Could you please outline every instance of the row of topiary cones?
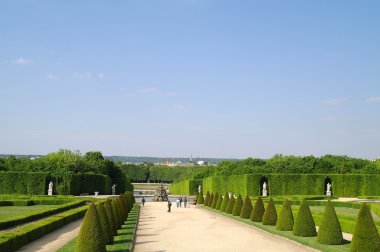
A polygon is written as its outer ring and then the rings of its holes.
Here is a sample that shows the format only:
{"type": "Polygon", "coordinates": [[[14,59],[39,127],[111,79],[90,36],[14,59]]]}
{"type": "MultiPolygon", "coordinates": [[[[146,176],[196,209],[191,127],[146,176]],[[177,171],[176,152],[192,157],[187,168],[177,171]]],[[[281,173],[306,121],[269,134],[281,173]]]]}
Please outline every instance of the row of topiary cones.
{"type": "Polygon", "coordinates": [[[97,204],[91,203],[88,208],[81,226],[75,249],[76,252],[87,252],[91,251],[102,252],[106,252],[106,245],[113,243],[114,236],[117,235],[117,231],[124,223],[127,220],[128,214],[131,210],[135,201],[135,199],[132,192],[127,192],[115,198],[106,200],[98,203],[97,204]]]}
{"type": "MultiPolygon", "coordinates": [[[[214,209],[231,214],[234,216],[239,216],[244,219],[249,219],[254,222],[262,222],[263,225],[269,225],[276,226],[276,229],[282,231],[292,231],[295,236],[310,237],[317,236],[317,241],[322,244],[335,245],[343,244],[343,238],[340,224],[333,205],[330,200],[327,202],[319,229],[317,234],[315,223],[313,218],[307,201],[303,199],[300,206],[295,221],[294,218],[290,201],[285,200],[278,217],[273,199],[271,197],[265,209],[261,196],[258,198],[253,207],[249,196],[245,196],[244,202],[240,193],[237,198],[232,196],[230,200],[228,193],[223,196],[217,193],[211,194],[207,191],[205,198],[197,196],[197,204],[203,204],[214,209]]],[[[356,225],[351,244],[351,251],[357,251],[380,252],[380,238],[372,217],[369,206],[364,203],[361,207],[358,216],[356,225]]]]}

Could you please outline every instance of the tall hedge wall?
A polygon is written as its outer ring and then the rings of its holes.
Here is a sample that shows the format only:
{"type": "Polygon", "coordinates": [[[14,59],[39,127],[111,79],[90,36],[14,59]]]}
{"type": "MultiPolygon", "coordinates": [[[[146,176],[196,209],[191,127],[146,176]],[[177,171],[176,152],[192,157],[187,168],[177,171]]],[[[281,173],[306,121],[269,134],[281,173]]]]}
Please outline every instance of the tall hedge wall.
{"type": "Polygon", "coordinates": [[[46,186],[46,181],[49,173],[36,172],[32,172],[28,173],[24,172],[0,172],[0,194],[46,194],[45,190],[46,186]]]}
{"type": "Polygon", "coordinates": [[[202,180],[198,180],[194,179],[195,180],[186,180],[176,183],[172,184],[170,187],[170,192],[171,194],[182,195],[195,195],[198,191],[198,186],[203,184],[202,180]]]}
{"type": "Polygon", "coordinates": [[[204,191],[223,193],[227,191],[237,194],[256,196],[260,195],[260,181],[264,176],[268,181],[268,187],[269,195],[325,195],[325,182],[326,178],[330,178],[332,182],[332,191],[333,195],[342,197],[363,196],[363,195],[370,196],[380,195],[380,175],[348,174],[341,175],[337,174],[332,175],[312,174],[248,174],[244,175],[220,176],[207,177],[203,181],[204,191]]]}

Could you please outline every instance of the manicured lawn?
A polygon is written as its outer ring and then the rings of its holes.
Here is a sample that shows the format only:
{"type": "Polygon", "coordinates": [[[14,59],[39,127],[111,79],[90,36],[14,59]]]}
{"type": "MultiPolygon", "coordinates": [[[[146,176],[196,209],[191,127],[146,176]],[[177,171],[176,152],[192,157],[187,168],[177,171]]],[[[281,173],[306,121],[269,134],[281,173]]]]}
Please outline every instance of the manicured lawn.
{"type": "Polygon", "coordinates": [[[0,220],[11,218],[27,214],[32,214],[33,212],[37,212],[41,210],[53,209],[59,207],[56,205],[34,205],[32,206],[1,206],[0,209],[0,220]]]}

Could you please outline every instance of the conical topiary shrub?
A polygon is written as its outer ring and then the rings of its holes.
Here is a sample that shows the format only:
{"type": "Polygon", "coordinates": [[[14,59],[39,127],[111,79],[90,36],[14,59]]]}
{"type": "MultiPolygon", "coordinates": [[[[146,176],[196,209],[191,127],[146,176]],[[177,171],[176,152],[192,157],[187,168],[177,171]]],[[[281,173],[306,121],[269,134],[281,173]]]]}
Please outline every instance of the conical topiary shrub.
{"type": "Polygon", "coordinates": [[[118,197],[120,197],[122,204],[124,212],[124,221],[127,220],[128,214],[130,210],[129,207],[128,201],[126,196],[122,194],[118,197]]]}
{"type": "Polygon", "coordinates": [[[210,194],[208,190],[206,193],[206,195],[204,201],[204,205],[207,206],[208,206],[208,205],[210,198],[210,194]]]}
{"type": "Polygon", "coordinates": [[[120,197],[116,197],[118,198],[115,198],[115,202],[117,207],[119,211],[120,217],[120,224],[122,225],[124,222],[124,218],[125,214],[121,201],[120,197]]]}
{"type": "Polygon", "coordinates": [[[112,244],[113,242],[113,231],[103,204],[101,201],[96,207],[99,218],[103,229],[103,233],[106,241],[106,244],[112,244]]]}
{"type": "Polygon", "coordinates": [[[252,204],[250,199],[248,195],[247,195],[244,200],[242,208],[240,213],[240,217],[244,219],[249,219],[252,211],[252,204]]]}
{"type": "Polygon", "coordinates": [[[214,197],[214,193],[211,193],[210,198],[208,202],[208,205],[206,206],[211,207],[214,197]]]}
{"type": "Polygon", "coordinates": [[[226,192],[223,198],[222,205],[221,203],[220,211],[225,212],[226,212],[227,207],[229,202],[229,196],[227,192],[226,192]]]}
{"type": "Polygon", "coordinates": [[[232,213],[233,216],[240,216],[241,211],[243,204],[243,200],[241,194],[239,194],[236,200],[232,213]]]}
{"type": "Polygon", "coordinates": [[[219,198],[219,194],[217,193],[216,193],[213,199],[213,201],[211,205],[211,208],[215,209],[216,207],[217,202],[219,198]]]}
{"type": "Polygon", "coordinates": [[[217,201],[215,209],[220,210],[223,200],[223,198],[222,194],[220,194],[217,201]]]}
{"type": "Polygon", "coordinates": [[[115,199],[114,198],[111,202],[112,209],[114,218],[115,225],[118,230],[121,226],[121,219],[119,211],[117,206],[116,203],[115,199]]]}
{"type": "Polygon", "coordinates": [[[265,211],[264,205],[261,197],[259,196],[257,200],[256,201],[251,213],[250,220],[254,222],[261,222],[263,217],[263,215],[265,211]]]}
{"type": "Polygon", "coordinates": [[[91,203],[87,211],[81,226],[78,238],[77,239],[75,250],[77,252],[86,252],[93,251],[102,252],[106,252],[106,241],[103,233],[103,229],[99,218],[97,212],[95,205],[91,203]]]}
{"type": "Polygon", "coordinates": [[[202,189],[201,187],[201,191],[198,195],[197,202],[197,204],[204,204],[203,187],[202,189]]]}
{"type": "Polygon", "coordinates": [[[275,206],[275,204],[272,198],[270,198],[270,199],[265,210],[262,221],[262,224],[265,225],[275,226],[277,222],[277,212],[275,206]]]}
{"type": "Polygon", "coordinates": [[[338,245],[343,243],[343,238],[340,224],[334,208],[330,200],[328,200],[327,204],[325,207],[324,212],[321,223],[320,224],[317,236],[317,240],[319,243],[333,245],[338,245]]]}
{"type": "Polygon", "coordinates": [[[229,201],[227,206],[226,213],[231,214],[232,214],[234,206],[236,201],[233,195],[232,195],[230,200],[229,201]]]}
{"type": "Polygon", "coordinates": [[[356,224],[355,229],[351,243],[351,252],[356,252],[367,251],[376,252],[380,251],[380,241],[379,234],[374,223],[369,207],[365,202],[361,207],[359,211],[356,224]]]}
{"type": "Polygon", "coordinates": [[[276,226],[277,231],[278,230],[285,231],[292,231],[293,229],[294,223],[294,219],[293,215],[290,201],[289,201],[286,199],[283,204],[276,226]]]}
{"type": "Polygon", "coordinates": [[[110,199],[107,199],[104,204],[104,208],[106,213],[109,220],[109,221],[113,235],[117,235],[117,228],[115,222],[115,217],[114,219],[112,208],[110,199]]]}
{"type": "Polygon", "coordinates": [[[306,200],[304,199],[303,199],[299,208],[293,229],[293,234],[297,236],[306,237],[312,237],[317,235],[314,219],[313,218],[308,204],[306,200]]]}

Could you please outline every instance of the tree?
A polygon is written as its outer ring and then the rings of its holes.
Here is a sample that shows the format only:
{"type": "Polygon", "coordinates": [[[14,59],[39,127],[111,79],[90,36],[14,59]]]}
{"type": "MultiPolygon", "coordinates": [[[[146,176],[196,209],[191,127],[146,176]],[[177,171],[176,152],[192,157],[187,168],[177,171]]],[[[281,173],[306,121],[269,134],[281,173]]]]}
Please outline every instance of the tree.
{"type": "Polygon", "coordinates": [[[303,199],[299,208],[299,209],[294,225],[293,230],[293,234],[297,236],[306,237],[312,237],[317,235],[314,219],[313,218],[308,204],[306,200],[304,199],[303,199]]]}
{"type": "Polygon", "coordinates": [[[366,203],[363,203],[359,211],[355,229],[351,243],[351,252],[372,251],[370,252],[380,251],[380,241],[379,234],[374,223],[370,210],[370,209],[366,203]]]}
{"type": "Polygon", "coordinates": [[[226,209],[226,213],[231,214],[232,214],[236,199],[235,201],[235,199],[233,195],[232,195],[229,201],[226,209]]]}
{"type": "Polygon", "coordinates": [[[259,196],[253,208],[250,218],[251,221],[256,222],[261,222],[263,217],[264,212],[265,210],[263,202],[261,197],[259,196]]]}
{"type": "Polygon", "coordinates": [[[317,240],[319,243],[333,245],[338,245],[343,243],[343,238],[340,224],[334,208],[330,200],[329,199],[325,207],[324,212],[317,236],[317,240]]]}
{"type": "Polygon", "coordinates": [[[113,232],[106,212],[104,206],[102,202],[100,202],[96,207],[99,218],[103,229],[103,233],[106,241],[106,244],[112,244],[113,242],[113,232]]]}
{"type": "Polygon", "coordinates": [[[275,226],[277,222],[277,214],[274,202],[272,198],[270,198],[269,203],[268,201],[267,207],[265,210],[262,221],[263,225],[268,225],[275,226]]]}
{"type": "Polygon", "coordinates": [[[80,229],[79,235],[76,244],[75,252],[84,252],[93,251],[102,252],[106,252],[106,241],[103,232],[102,226],[99,218],[97,212],[95,205],[91,203],[87,211],[80,229]]]}
{"type": "Polygon", "coordinates": [[[243,204],[242,196],[239,194],[236,200],[232,213],[233,216],[238,216],[240,215],[243,204]]]}
{"type": "Polygon", "coordinates": [[[248,195],[247,194],[244,200],[243,205],[243,206],[241,210],[240,217],[244,219],[249,219],[250,217],[250,215],[252,211],[252,204],[250,199],[248,195]]]}
{"type": "Polygon", "coordinates": [[[221,203],[220,211],[225,212],[226,212],[227,207],[229,202],[229,196],[227,192],[226,192],[223,198],[222,205],[221,203]]]}
{"type": "Polygon", "coordinates": [[[285,231],[292,231],[293,229],[294,223],[294,219],[291,206],[291,203],[286,199],[283,204],[276,226],[277,231],[278,230],[285,231]]]}

